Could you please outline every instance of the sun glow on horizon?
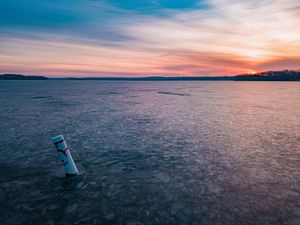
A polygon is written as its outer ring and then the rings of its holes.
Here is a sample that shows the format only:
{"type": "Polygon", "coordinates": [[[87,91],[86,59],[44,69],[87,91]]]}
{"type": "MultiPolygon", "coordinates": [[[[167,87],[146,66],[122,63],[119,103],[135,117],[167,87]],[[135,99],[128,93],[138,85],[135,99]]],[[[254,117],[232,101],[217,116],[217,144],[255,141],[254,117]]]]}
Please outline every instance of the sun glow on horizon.
{"type": "Polygon", "coordinates": [[[249,74],[251,75],[255,75],[259,73],[260,72],[254,71],[250,71],[249,74]]]}

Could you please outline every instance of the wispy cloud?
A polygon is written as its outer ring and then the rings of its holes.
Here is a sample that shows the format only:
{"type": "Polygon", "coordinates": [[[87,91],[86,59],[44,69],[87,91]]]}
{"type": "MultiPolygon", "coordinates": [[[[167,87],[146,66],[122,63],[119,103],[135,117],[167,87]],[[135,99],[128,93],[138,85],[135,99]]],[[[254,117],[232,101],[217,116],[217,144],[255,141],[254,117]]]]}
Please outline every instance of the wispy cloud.
{"type": "Polygon", "coordinates": [[[127,35],[131,35],[136,41],[132,44],[146,49],[167,52],[164,56],[174,60],[170,63],[179,64],[183,62],[194,65],[205,65],[204,70],[208,67],[213,68],[223,69],[223,71],[230,71],[245,72],[259,68],[266,69],[264,66],[281,59],[289,58],[295,60],[299,58],[300,46],[300,2],[296,1],[271,1],[267,0],[257,1],[239,1],[235,0],[229,1],[214,0],[209,3],[209,10],[197,10],[175,14],[168,19],[154,18],[138,21],[127,28],[127,35]]]}
{"type": "MultiPolygon", "coordinates": [[[[276,0],[252,0],[248,1],[232,0],[190,1],[188,5],[172,7],[158,8],[159,13],[142,13],[148,9],[153,9],[153,5],[144,5],[130,9],[125,1],[117,5],[113,5],[109,2],[87,1],[81,0],[74,3],[63,16],[66,21],[56,21],[63,26],[59,28],[55,26],[37,27],[34,31],[30,31],[30,21],[16,30],[16,26],[6,26],[0,34],[0,72],[18,72],[34,74],[92,76],[152,75],[226,75],[260,70],[279,69],[300,69],[300,2],[289,0],[282,1],[276,0]]],[[[56,5],[60,10],[66,10],[66,5],[56,5]]]]}

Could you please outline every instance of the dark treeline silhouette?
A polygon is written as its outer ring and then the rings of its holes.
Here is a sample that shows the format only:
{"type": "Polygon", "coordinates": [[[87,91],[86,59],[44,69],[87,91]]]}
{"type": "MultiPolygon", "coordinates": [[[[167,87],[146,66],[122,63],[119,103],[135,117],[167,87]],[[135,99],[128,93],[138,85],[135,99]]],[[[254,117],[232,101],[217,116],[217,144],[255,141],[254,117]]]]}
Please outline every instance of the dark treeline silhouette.
{"type": "Polygon", "coordinates": [[[204,77],[198,77],[200,76],[192,77],[185,76],[177,77],[165,77],[161,76],[139,77],[88,77],[78,78],[74,77],[64,78],[50,78],[42,76],[27,76],[15,74],[6,74],[0,75],[0,80],[45,80],[49,79],[54,80],[54,79],[59,80],[96,80],[119,81],[210,81],[269,81],[300,81],[300,71],[286,70],[281,71],[271,71],[263,72],[251,75],[249,74],[245,74],[234,76],[226,76],[204,77]]]}
{"type": "Polygon", "coordinates": [[[97,77],[75,78],[65,78],[71,80],[116,80],[131,81],[129,80],[136,81],[195,81],[216,80],[214,81],[222,80],[227,81],[225,80],[232,81],[300,81],[300,71],[286,70],[281,71],[270,71],[259,73],[252,75],[248,74],[244,74],[235,76],[226,76],[204,77],[190,77],[186,76],[178,77],[164,77],[160,76],[144,77],[136,77],[132,78],[128,77],[97,77]]]}
{"type": "Polygon", "coordinates": [[[114,81],[114,80],[118,81],[122,80],[120,81],[183,81],[204,80],[202,81],[209,80],[233,80],[232,77],[228,76],[216,77],[188,77],[184,76],[180,77],[169,77],[157,76],[153,76],[151,77],[96,77],[76,78],[73,77],[69,78],[65,78],[63,79],[74,80],[107,80],[114,81]]]}
{"type": "Polygon", "coordinates": [[[16,74],[2,74],[4,75],[0,75],[0,80],[46,80],[49,78],[42,76],[27,76],[16,74]]]}
{"type": "Polygon", "coordinates": [[[282,70],[284,71],[271,71],[263,72],[252,75],[247,74],[239,75],[234,77],[235,79],[233,80],[242,81],[300,81],[300,71],[286,70],[282,70]]]}

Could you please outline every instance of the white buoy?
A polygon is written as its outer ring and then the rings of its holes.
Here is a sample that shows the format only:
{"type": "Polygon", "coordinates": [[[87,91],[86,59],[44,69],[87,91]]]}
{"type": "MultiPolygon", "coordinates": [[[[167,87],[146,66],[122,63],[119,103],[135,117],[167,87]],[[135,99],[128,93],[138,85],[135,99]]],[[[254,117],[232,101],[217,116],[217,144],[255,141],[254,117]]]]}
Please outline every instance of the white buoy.
{"type": "Polygon", "coordinates": [[[63,164],[66,177],[67,176],[73,176],[78,174],[78,170],[74,162],[66,143],[64,139],[63,135],[59,135],[53,138],[52,139],[52,140],[57,150],[58,156],[61,160],[63,164]]]}

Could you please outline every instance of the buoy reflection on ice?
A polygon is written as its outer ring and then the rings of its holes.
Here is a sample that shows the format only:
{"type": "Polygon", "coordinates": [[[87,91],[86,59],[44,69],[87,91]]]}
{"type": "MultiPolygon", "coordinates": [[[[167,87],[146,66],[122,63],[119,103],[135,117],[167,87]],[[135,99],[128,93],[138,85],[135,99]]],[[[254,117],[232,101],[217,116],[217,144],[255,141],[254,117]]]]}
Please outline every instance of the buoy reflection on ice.
{"type": "Polygon", "coordinates": [[[52,139],[52,140],[57,150],[58,156],[61,160],[63,164],[66,177],[67,176],[73,176],[78,174],[78,170],[74,162],[66,143],[64,139],[63,135],[59,135],[53,138],[52,139]]]}

